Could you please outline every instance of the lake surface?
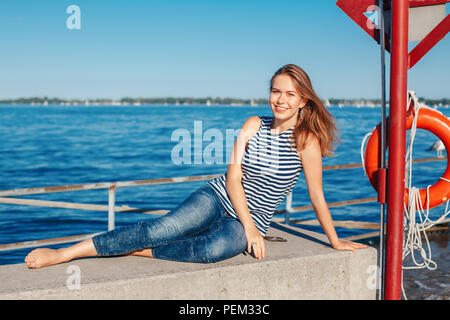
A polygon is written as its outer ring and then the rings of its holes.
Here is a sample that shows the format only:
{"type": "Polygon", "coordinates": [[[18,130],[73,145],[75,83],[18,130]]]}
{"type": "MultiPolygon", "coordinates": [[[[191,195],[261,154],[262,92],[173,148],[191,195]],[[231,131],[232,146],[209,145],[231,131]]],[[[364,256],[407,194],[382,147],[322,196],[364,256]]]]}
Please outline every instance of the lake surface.
{"type": "MultiPolygon", "coordinates": [[[[0,190],[105,182],[124,181],[225,173],[234,140],[233,134],[239,129],[247,118],[253,115],[272,116],[269,106],[17,106],[2,105],[0,109],[0,190]],[[185,147],[184,153],[176,152],[189,141],[189,151],[185,147]]],[[[107,230],[107,212],[92,211],[0,204],[0,244],[99,232],[107,230]]],[[[380,121],[381,108],[333,106],[328,109],[336,117],[342,140],[337,148],[334,157],[324,158],[323,165],[360,163],[361,142],[366,133],[371,132],[380,121]]],[[[181,183],[118,189],[116,193],[116,205],[150,209],[172,209],[204,182],[181,183]]],[[[326,199],[330,202],[372,197],[376,194],[361,168],[341,170],[324,171],[323,182],[326,199]]],[[[108,205],[108,190],[84,191],[22,196],[20,198],[108,205]]],[[[371,203],[330,209],[334,219],[379,222],[379,203],[371,203]]],[[[413,165],[413,185],[422,188],[435,182],[445,170],[445,160],[413,165]]],[[[425,151],[438,139],[432,134],[419,129],[414,146],[414,158],[436,157],[435,151],[425,151]]],[[[293,192],[293,206],[309,205],[309,200],[303,175],[301,175],[293,192]]],[[[0,264],[22,263],[25,256],[31,249],[0,252],[0,264]]],[[[116,227],[139,221],[149,217],[134,213],[116,213],[116,227]]],[[[344,237],[368,231],[337,228],[339,236],[344,237]]],[[[291,214],[292,218],[315,219],[313,211],[291,214]]],[[[432,218],[442,214],[443,207],[432,210],[432,218]]],[[[449,117],[450,109],[438,109],[449,117]]],[[[308,227],[312,230],[322,232],[320,227],[308,227]]],[[[279,209],[286,205],[283,201],[279,209]]]]}

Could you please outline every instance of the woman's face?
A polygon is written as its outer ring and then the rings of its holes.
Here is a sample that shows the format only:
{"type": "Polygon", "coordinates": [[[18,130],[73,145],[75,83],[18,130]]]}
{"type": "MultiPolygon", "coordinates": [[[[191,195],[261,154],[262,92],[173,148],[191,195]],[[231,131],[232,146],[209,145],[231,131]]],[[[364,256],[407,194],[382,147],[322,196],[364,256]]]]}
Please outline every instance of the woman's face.
{"type": "Polygon", "coordinates": [[[295,87],[292,79],[287,75],[282,74],[276,76],[273,81],[272,85],[272,89],[270,93],[269,103],[275,118],[281,120],[287,120],[293,118],[297,119],[298,112],[304,105],[307,99],[301,97],[297,91],[295,87]]]}

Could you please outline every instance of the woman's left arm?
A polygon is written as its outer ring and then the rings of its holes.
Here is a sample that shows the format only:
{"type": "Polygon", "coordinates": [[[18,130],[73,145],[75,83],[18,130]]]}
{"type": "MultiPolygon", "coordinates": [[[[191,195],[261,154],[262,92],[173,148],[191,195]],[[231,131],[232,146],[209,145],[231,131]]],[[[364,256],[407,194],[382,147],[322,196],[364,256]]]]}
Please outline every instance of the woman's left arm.
{"type": "Polygon", "coordinates": [[[328,238],[331,245],[334,249],[341,250],[349,250],[354,252],[358,249],[368,247],[363,244],[340,240],[337,235],[334,226],[330,212],[324,196],[322,182],[322,156],[319,142],[316,137],[311,137],[303,150],[299,152],[307,185],[309,196],[319,222],[328,238]]]}

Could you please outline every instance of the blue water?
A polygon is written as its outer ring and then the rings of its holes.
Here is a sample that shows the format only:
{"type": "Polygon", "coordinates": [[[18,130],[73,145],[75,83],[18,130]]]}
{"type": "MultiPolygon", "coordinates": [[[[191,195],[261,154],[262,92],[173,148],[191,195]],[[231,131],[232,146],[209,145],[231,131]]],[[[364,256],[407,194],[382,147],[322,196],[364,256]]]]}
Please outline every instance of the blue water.
{"type": "MultiPolygon", "coordinates": [[[[189,131],[192,142],[201,143],[200,155],[205,152],[212,140],[195,140],[194,121],[201,121],[201,133],[216,132],[207,129],[218,129],[225,139],[227,130],[238,130],[247,118],[253,115],[271,115],[270,107],[266,106],[250,107],[234,106],[19,106],[2,105],[0,111],[0,190],[104,182],[123,181],[224,173],[227,167],[226,155],[231,151],[232,143],[228,145],[222,140],[222,160],[209,165],[203,161],[198,164],[175,164],[171,157],[173,148],[180,143],[180,139],[171,140],[172,133],[176,130],[184,129],[189,131]]],[[[107,212],[103,212],[0,204],[0,244],[99,232],[107,230],[107,212]]],[[[360,150],[362,138],[380,122],[380,108],[330,107],[341,133],[341,142],[336,151],[336,157],[324,158],[323,165],[361,163],[360,150]]],[[[118,189],[116,195],[116,205],[150,209],[172,209],[204,181],[118,189]]],[[[377,196],[361,169],[362,168],[323,172],[323,182],[326,199],[331,202],[377,196]]],[[[107,190],[84,191],[22,196],[23,198],[107,205],[107,190]]],[[[330,209],[334,219],[379,222],[379,203],[370,203],[330,209]]],[[[421,187],[434,183],[445,169],[446,163],[442,161],[414,165],[414,185],[421,187]]],[[[434,157],[436,153],[425,151],[437,138],[432,134],[419,129],[414,147],[414,158],[434,157]]],[[[293,191],[293,206],[309,205],[303,174],[293,191]]],[[[0,252],[0,264],[21,263],[30,249],[0,252]]],[[[149,218],[140,214],[116,213],[116,227],[149,218]]],[[[365,231],[337,228],[338,236],[348,236],[365,231]]],[[[315,217],[314,212],[304,212],[290,216],[294,218],[310,219],[315,217]]],[[[450,109],[440,109],[445,115],[450,116],[450,109]]],[[[192,149],[191,158],[193,163],[196,155],[192,149]]],[[[309,228],[321,232],[320,226],[309,228]]]]}

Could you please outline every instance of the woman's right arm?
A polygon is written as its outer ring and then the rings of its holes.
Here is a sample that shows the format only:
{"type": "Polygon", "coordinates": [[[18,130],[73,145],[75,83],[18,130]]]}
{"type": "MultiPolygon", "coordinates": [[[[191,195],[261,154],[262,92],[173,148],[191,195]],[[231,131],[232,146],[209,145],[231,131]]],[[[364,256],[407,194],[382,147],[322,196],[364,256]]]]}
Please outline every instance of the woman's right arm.
{"type": "Polygon", "coordinates": [[[249,140],[259,129],[261,119],[257,116],[253,116],[248,118],[240,130],[232,151],[230,161],[227,172],[226,185],[227,190],[234,208],[244,228],[247,240],[247,250],[250,254],[253,248],[254,257],[260,259],[265,257],[265,245],[263,237],[256,227],[248,209],[246,196],[242,184],[242,177],[243,175],[241,163],[249,140]]]}

